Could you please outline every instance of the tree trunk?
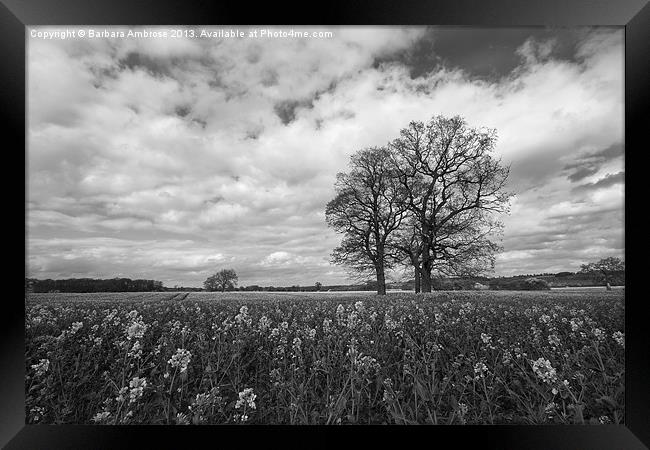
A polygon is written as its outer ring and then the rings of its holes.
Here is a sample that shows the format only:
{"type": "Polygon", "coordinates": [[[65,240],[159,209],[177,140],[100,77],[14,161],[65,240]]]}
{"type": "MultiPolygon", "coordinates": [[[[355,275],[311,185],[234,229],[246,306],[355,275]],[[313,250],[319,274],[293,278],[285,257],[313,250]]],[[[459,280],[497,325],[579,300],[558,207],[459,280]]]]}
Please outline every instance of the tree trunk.
{"type": "Polygon", "coordinates": [[[377,286],[377,294],[380,295],[386,295],[386,290],[385,273],[383,264],[379,264],[381,265],[376,266],[377,286]]]}
{"type": "Polygon", "coordinates": [[[421,281],[421,291],[424,293],[430,293],[432,290],[431,276],[432,264],[431,257],[428,244],[425,242],[422,249],[421,281]]]}
{"type": "Polygon", "coordinates": [[[418,259],[418,255],[411,254],[411,261],[414,268],[414,287],[415,293],[420,293],[421,291],[421,279],[419,263],[418,259]]]}
{"type": "Polygon", "coordinates": [[[424,293],[428,293],[432,292],[431,272],[428,270],[423,266],[421,274],[421,291],[424,293]]]}
{"type": "Polygon", "coordinates": [[[606,288],[608,291],[611,290],[611,286],[609,282],[608,274],[606,272],[602,272],[604,273],[604,279],[606,286],[606,288]]]}

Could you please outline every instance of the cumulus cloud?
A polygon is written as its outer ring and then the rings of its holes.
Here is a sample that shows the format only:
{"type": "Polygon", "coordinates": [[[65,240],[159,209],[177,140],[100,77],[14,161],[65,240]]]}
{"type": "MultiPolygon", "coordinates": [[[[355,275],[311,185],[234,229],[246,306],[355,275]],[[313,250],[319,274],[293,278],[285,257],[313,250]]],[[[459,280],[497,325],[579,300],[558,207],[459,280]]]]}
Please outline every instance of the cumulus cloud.
{"type": "Polygon", "coordinates": [[[499,136],[497,152],[511,168],[511,189],[518,193],[510,216],[505,219],[504,248],[496,270],[507,275],[527,266],[536,272],[551,267],[570,271],[582,257],[622,252],[623,110],[623,38],[621,31],[591,30],[579,41],[573,60],[554,58],[555,41],[524,40],[516,52],[520,63],[511,73],[495,81],[473,77],[469,68],[437,66],[414,77],[409,67],[397,58],[431,35],[422,27],[333,28],[331,39],[146,39],[28,40],[28,260],[30,273],[37,277],[143,275],[173,284],[199,285],[210,272],[222,267],[236,268],[241,284],[302,284],[347,282],[344,270],[328,265],[329,255],[340,239],[324,223],[324,205],[332,198],[335,173],[345,170],[349,156],[359,148],[385,144],[412,120],[426,120],[435,114],[464,115],[471,125],[495,128],[499,136]]]}

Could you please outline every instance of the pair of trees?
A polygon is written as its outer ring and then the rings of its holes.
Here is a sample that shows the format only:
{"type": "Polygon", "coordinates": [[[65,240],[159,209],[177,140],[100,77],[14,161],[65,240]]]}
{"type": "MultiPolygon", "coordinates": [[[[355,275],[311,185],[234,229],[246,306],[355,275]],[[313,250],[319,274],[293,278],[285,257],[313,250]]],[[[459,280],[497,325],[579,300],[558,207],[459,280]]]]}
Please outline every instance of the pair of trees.
{"type": "Polygon", "coordinates": [[[492,238],[501,230],[501,224],[496,218],[497,214],[507,212],[512,194],[504,190],[510,170],[491,155],[496,142],[496,131],[470,128],[462,117],[436,116],[426,123],[414,121],[400,131],[400,136],[386,146],[362,149],[351,156],[349,173],[338,173],[335,185],[336,196],[326,206],[326,219],[330,227],[343,234],[341,244],[332,252],[332,262],[347,266],[355,275],[364,276],[374,272],[377,280],[377,293],[386,294],[386,271],[398,265],[412,267],[416,292],[432,292],[432,274],[476,276],[493,267],[495,253],[499,248],[492,238]]]}

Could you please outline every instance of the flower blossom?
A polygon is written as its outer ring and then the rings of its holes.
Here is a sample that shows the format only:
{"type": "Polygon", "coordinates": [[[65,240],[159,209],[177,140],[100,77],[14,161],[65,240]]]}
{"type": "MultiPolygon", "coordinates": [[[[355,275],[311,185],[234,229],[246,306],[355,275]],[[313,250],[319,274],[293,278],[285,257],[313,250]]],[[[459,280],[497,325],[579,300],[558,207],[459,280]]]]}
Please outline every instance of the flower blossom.
{"type": "Polygon", "coordinates": [[[31,368],[35,370],[36,374],[36,376],[40,376],[42,375],[49,370],[49,367],[50,363],[49,359],[40,359],[39,363],[37,364],[31,365],[31,368]]]}
{"type": "Polygon", "coordinates": [[[174,368],[180,368],[180,372],[186,372],[187,368],[192,356],[190,351],[185,349],[177,349],[176,353],[167,361],[174,368]]]}
{"type": "Polygon", "coordinates": [[[557,376],[556,369],[552,367],[551,362],[543,358],[539,358],[532,363],[533,370],[538,377],[544,382],[548,384],[554,384],[557,380],[557,376]]]}
{"type": "Polygon", "coordinates": [[[133,403],[139,399],[143,394],[144,389],[147,385],[147,382],[145,378],[134,377],[129,383],[130,389],[129,393],[130,403],[133,403]]]}
{"type": "Polygon", "coordinates": [[[243,407],[246,408],[256,409],[256,404],[254,400],[256,399],[257,395],[254,393],[252,388],[246,388],[238,394],[238,399],[235,405],[235,409],[239,409],[243,407]]]}
{"type": "Polygon", "coordinates": [[[621,331],[617,331],[612,334],[612,338],[617,342],[617,344],[624,348],[625,346],[625,338],[624,333],[620,332],[621,331]]]}

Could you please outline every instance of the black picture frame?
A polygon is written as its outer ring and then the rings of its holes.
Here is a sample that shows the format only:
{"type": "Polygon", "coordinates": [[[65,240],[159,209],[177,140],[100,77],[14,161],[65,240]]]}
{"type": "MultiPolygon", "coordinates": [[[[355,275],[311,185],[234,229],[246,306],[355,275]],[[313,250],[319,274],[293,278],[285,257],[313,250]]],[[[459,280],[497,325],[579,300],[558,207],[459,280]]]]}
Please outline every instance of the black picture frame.
{"type": "MultiPolygon", "coordinates": [[[[547,0],[543,2],[516,0],[462,0],[428,1],[344,0],[315,4],[262,3],[258,5],[230,0],[221,2],[165,0],[116,1],[82,0],[2,0],[0,7],[0,46],[3,61],[0,70],[1,113],[7,153],[16,154],[25,148],[25,187],[27,175],[25,110],[25,27],[33,25],[149,25],[179,24],[234,25],[240,24],[442,25],[496,27],[509,26],[576,26],[597,25],[625,27],[625,200],[625,230],[628,242],[636,243],[637,226],[630,217],[634,197],[641,197],[645,188],[633,186],[644,167],[637,163],[647,147],[644,130],[649,125],[650,57],[650,6],[646,0],[547,0]]],[[[643,449],[650,445],[650,343],[642,311],[646,298],[641,295],[639,268],[634,263],[641,246],[633,245],[626,253],[627,266],[626,345],[626,425],[557,426],[370,427],[254,427],[245,430],[232,427],[209,427],[37,425],[25,425],[24,391],[24,307],[12,289],[4,299],[0,343],[0,443],[8,449],[22,448],[37,449],[72,448],[179,447],[202,441],[215,445],[226,445],[225,435],[248,447],[251,437],[264,440],[263,445],[323,446],[348,441],[351,433],[359,433],[387,444],[415,445],[415,438],[423,439],[426,446],[445,446],[444,441],[462,447],[470,443],[481,448],[516,449],[643,449]]],[[[12,180],[4,192],[13,193],[19,180],[12,180]]],[[[21,175],[7,163],[5,170],[18,179],[21,175]]],[[[13,258],[4,258],[11,265],[15,265],[13,258]]]]}

